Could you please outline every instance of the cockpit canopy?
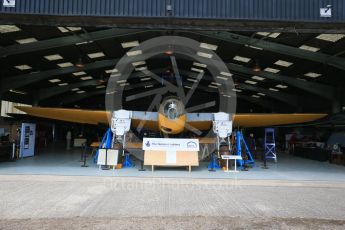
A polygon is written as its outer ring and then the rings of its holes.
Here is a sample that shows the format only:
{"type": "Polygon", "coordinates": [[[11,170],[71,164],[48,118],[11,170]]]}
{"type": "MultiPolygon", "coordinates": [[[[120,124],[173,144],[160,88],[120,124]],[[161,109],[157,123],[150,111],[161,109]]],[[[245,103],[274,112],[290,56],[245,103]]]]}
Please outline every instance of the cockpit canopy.
{"type": "Polygon", "coordinates": [[[183,114],[184,114],[184,106],[182,102],[179,99],[175,98],[170,98],[163,101],[163,102],[160,107],[160,113],[164,114],[168,119],[173,120],[177,119],[178,118],[183,114]]]}

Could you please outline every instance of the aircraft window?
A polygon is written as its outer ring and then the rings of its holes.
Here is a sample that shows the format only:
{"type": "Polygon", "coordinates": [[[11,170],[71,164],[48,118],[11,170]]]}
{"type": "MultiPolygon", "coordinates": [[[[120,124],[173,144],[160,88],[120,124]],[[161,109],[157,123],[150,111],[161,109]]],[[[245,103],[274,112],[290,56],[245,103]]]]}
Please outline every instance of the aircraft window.
{"type": "Polygon", "coordinates": [[[170,102],[165,105],[164,112],[169,119],[174,120],[172,119],[177,119],[179,114],[177,110],[177,106],[174,102],[170,102]]]}

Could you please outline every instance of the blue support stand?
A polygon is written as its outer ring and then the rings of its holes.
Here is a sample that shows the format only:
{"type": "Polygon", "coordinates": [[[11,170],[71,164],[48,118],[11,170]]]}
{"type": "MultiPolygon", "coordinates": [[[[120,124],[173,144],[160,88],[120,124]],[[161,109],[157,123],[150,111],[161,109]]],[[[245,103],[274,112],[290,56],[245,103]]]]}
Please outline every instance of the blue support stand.
{"type": "Polygon", "coordinates": [[[246,154],[248,158],[247,160],[237,160],[237,164],[241,167],[243,168],[245,164],[254,164],[255,162],[249,149],[246,143],[244,137],[243,139],[243,135],[241,131],[236,131],[236,152],[238,156],[242,156],[242,143],[244,144],[245,148],[246,154]]]}
{"type": "Polygon", "coordinates": [[[216,169],[220,169],[220,167],[217,161],[217,157],[215,153],[213,152],[211,156],[211,161],[208,166],[209,171],[215,171],[216,169]]]}
{"type": "Polygon", "coordinates": [[[133,167],[134,165],[131,159],[130,160],[130,155],[129,153],[125,153],[124,157],[124,161],[122,165],[123,168],[128,167],[133,167]]]}
{"type": "Polygon", "coordinates": [[[93,160],[94,160],[94,163],[96,163],[98,158],[99,149],[104,148],[108,149],[111,148],[113,134],[110,128],[109,128],[102,139],[102,140],[96,153],[93,160]]]}
{"type": "Polygon", "coordinates": [[[276,151],[275,146],[275,133],[274,128],[266,128],[265,130],[265,134],[264,151],[264,155],[266,159],[273,159],[276,163],[277,161],[276,151]]]}

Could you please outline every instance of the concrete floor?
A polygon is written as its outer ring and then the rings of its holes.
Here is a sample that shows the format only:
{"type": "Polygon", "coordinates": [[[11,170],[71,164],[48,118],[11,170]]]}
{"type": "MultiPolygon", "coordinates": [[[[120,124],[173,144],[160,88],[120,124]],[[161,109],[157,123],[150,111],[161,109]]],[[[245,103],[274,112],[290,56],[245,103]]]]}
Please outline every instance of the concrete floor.
{"type": "Polygon", "coordinates": [[[125,168],[118,170],[99,170],[97,165],[93,164],[91,158],[87,159],[89,167],[85,168],[80,167],[80,149],[74,149],[67,151],[61,147],[57,147],[53,149],[45,149],[35,156],[18,160],[15,162],[0,162],[0,174],[23,174],[30,175],[34,174],[39,175],[64,175],[95,176],[145,177],[182,178],[219,178],[275,180],[331,181],[340,181],[345,182],[345,167],[331,164],[327,162],[320,162],[296,157],[292,157],[285,153],[278,153],[278,163],[268,162],[269,169],[261,169],[261,162],[256,162],[256,164],[250,171],[234,173],[226,173],[220,170],[216,172],[209,172],[207,169],[208,162],[201,162],[200,167],[193,167],[192,171],[190,174],[185,167],[177,168],[158,168],[153,172],[151,172],[151,167],[146,167],[147,170],[143,172],[138,171],[140,163],[136,162],[136,168],[125,168]]]}
{"type": "Polygon", "coordinates": [[[345,229],[345,167],[279,154],[278,164],[270,163],[267,171],[258,166],[247,172],[229,173],[218,171],[214,173],[208,172],[204,165],[189,173],[184,169],[161,168],[152,173],[151,171],[140,172],[135,168],[106,171],[98,170],[98,167],[92,164],[87,168],[80,167],[80,150],[75,149],[68,152],[60,148],[60,150],[46,150],[34,157],[19,160],[15,162],[0,163],[0,229],[134,229],[268,229],[345,229]]]}

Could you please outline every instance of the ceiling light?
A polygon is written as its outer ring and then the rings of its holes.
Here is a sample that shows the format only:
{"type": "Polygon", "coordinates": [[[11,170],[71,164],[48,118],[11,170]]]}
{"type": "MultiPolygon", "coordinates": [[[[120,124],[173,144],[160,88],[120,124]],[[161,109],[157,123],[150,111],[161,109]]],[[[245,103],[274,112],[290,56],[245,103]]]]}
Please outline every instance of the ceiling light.
{"type": "Polygon", "coordinates": [[[197,82],[197,80],[192,78],[187,78],[187,80],[193,82],[197,82]]]}
{"type": "Polygon", "coordinates": [[[84,80],[90,80],[94,78],[90,76],[84,76],[86,77],[82,77],[79,79],[84,80]]]}
{"type": "Polygon", "coordinates": [[[95,87],[98,89],[107,87],[104,85],[99,85],[95,87]]]}
{"type": "Polygon", "coordinates": [[[76,67],[79,68],[83,68],[84,67],[84,63],[82,57],[79,57],[76,63],[75,64],[76,67]]]}
{"type": "Polygon", "coordinates": [[[20,31],[21,29],[14,25],[0,25],[0,33],[7,33],[20,31]]]}
{"type": "Polygon", "coordinates": [[[277,73],[281,70],[277,69],[268,67],[264,69],[264,71],[273,73],[277,73]]]}
{"type": "Polygon", "coordinates": [[[73,31],[77,31],[81,30],[81,27],[56,27],[63,33],[65,33],[73,31]]]}
{"type": "Polygon", "coordinates": [[[254,85],[258,83],[257,82],[249,80],[246,80],[245,83],[254,85]]]}
{"type": "Polygon", "coordinates": [[[266,96],[266,94],[262,93],[256,93],[261,96],[266,96]]]}
{"type": "Polygon", "coordinates": [[[211,82],[212,85],[222,86],[220,85],[223,85],[217,82],[211,82]]]}
{"type": "Polygon", "coordinates": [[[282,60],[279,60],[277,61],[273,64],[285,67],[288,67],[292,65],[294,63],[282,60]]]}
{"type": "Polygon", "coordinates": [[[283,89],[288,88],[288,86],[280,84],[276,85],[275,87],[283,89]]]}
{"type": "Polygon", "coordinates": [[[77,91],[81,89],[78,88],[74,88],[70,91],[77,91]]]}
{"type": "Polygon", "coordinates": [[[225,76],[232,77],[232,74],[227,72],[220,72],[220,74],[225,76]]]}
{"type": "Polygon", "coordinates": [[[14,67],[20,70],[25,70],[32,69],[32,67],[28,65],[24,64],[25,65],[19,65],[14,67]]]}
{"type": "Polygon", "coordinates": [[[61,82],[61,80],[59,79],[50,79],[49,82],[54,83],[61,82]]]}
{"type": "Polygon", "coordinates": [[[110,70],[106,70],[104,71],[108,74],[118,72],[118,70],[116,69],[108,69],[110,70]]]}
{"type": "Polygon", "coordinates": [[[260,98],[260,96],[258,95],[252,95],[252,97],[256,98],[260,98]]]}
{"type": "Polygon", "coordinates": [[[198,51],[197,54],[198,56],[206,58],[212,58],[213,55],[211,54],[198,51]]]}
{"type": "Polygon", "coordinates": [[[322,74],[317,73],[313,72],[310,72],[303,75],[311,78],[316,78],[321,76],[322,74]]]}
{"type": "Polygon", "coordinates": [[[308,50],[306,51],[316,52],[320,50],[320,48],[310,46],[304,45],[303,45],[299,47],[299,49],[308,50]]]}
{"type": "Polygon", "coordinates": [[[234,88],[234,89],[231,90],[237,92],[243,92],[241,91],[243,90],[239,89],[234,88]]]}
{"type": "Polygon", "coordinates": [[[232,97],[229,95],[228,95],[223,94],[222,96],[230,98],[232,97]]]}
{"type": "Polygon", "coordinates": [[[208,87],[218,89],[218,87],[213,85],[208,85],[208,87]]]}
{"type": "Polygon", "coordinates": [[[138,66],[146,64],[146,62],[144,61],[140,61],[136,62],[133,62],[132,65],[134,66],[138,66]]]}
{"type": "Polygon", "coordinates": [[[143,54],[142,53],[142,51],[140,50],[133,50],[135,51],[130,51],[126,53],[128,57],[129,56],[135,56],[143,54]]]}
{"type": "Polygon", "coordinates": [[[128,48],[132,47],[139,46],[139,42],[137,41],[129,41],[131,42],[127,42],[121,43],[121,46],[124,48],[128,48]]]}
{"type": "Polygon", "coordinates": [[[86,72],[82,71],[78,72],[72,73],[75,77],[76,76],[86,75],[86,72]]]}
{"type": "Polygon", "coordinates": [[[25,44],[35,42],[37,42],[37,39],[35,38],[26,38],[24,39],[20,39],[15,41],[20,44],[25,44]]]}
{"type": "Polygon", "coordinates": [[[118,84],[123,83],[127,82],[127,80],[118,80],[117,83],[120,83],[118,84]]]}
{"type": "Polygon", "coordinates": [[[106,55],[102,52],[94,52],[96,53],[92,53],[88,54],[88,57],[93,59],[96,58],[104,57],[106,55]]]}
{"type": "Polygon", "coordinates": [[[66,63],[61,63],[57,64],[58,66],[62,68],[74,66],[71,62],[64,62],[66,63]]]}
{"type": "Polygon", "coordinates": [[[122,87],[131,85],[128,83],[123,83],[119,85],[122,87]]]}
{"type": "Polygon", "coordinates": [[[274,88],[269,88],[270,91],[277,91],[275,92],[280,91],[278,89],[274,88]]]}
{"type": "Polygon", "coordinates": [[[147,88],[151,88],[155,85],[150,84],[152,85],[147,85],[143,87],[147,88]]]}
{"type": "Polygon", "coordinates": [[[76,93],[81,94],[86,92],[82,90],[81,90],[76,92],[76,93]]]}
{"type": "Polygon", "coordinates": [[[261,66],[259,64],[258,60],[256,60],[254,66],[253,67],[253,71],[256,72],[260,72],[261,70],[261,66]]]}
{"type": "Polygon", "coordinates": [[[279,33],[265,32],[257,32],[257,35],[268,37],[272,38],[276,38],[281,34],[279,33]]]}
{"type": "Polygon", "coordinates": [[[218,76],[215,77],[222,80],[228,80],[228,77],[218,76]]]}
{"type": "Polygon", "coordinates": [[[60,60],[64,58],[60,55],[58,54],[52,54],[54,55],[50,55],[44,56],[44,58],[50,61],[60,60]]]}
{"type": "Polygon", "coordinates": [[[193,65],[199,67],[205,68],[208,66],[205,64],[197,62],[193,62],[193,65]]]}
{"type": "Polygon", "coordinates": [[[245,47],[249,47],[250,48],[259,50],[263,50],[263,48],[258,47],[246,44],[245,47]]]}
{"type": "Polygon", "coordinates": [[[246,57],[239,56],[235,56],[233,59],[237,61],[248,63],[251,59],[246,57]]]}
{"type": "Polygon", "coordinates": [[[148,67],[145,66],[141,67],[135,68],[135,71],[140,71],[147,70],[147,68],[148,67]]]}
{"type": "Polygon", "coordinates": [[[204,71],[204,70],[197,68],[191,67],[191,70],[196,72],[203,73],[204,71]]]}
{"type": "Polygon", "coordinates": [[[321,34],[316,37],[316,38],[321,40],[333,42],[336,42],[341,39],[345,37],[345,35],[343,34],[321,34]]]}
{"type": "Polygon", "coordinates": [[[216,45],[205,43],[200,43],[200,47],[206,49],[215,50],[213,51],[217,50],[218,46],[216,45]]]}
{"type": "Polygon", "coordinates": [[[24,95],[28,93],[27,92],[16,90],[10,89],[9,91],[13,93],[20,94],[24,95]]]}
{"type": "Polygon", "coordinates": [[[263,81],[265,78],[258,76],[252,76],[251,78],[255,80],[263,81]]]}
{"type": "Polygon", "coordinates": [[[146,81],[152,79],[149,77],[145,78],[141,78],[140,80],[142,81],[146,81]]]}
{"type": "Polygon", "coordinates": [[[81,45],[93,43],[93,41],[91,40],[87,41],[81,42],[78,43],[75,43],[75,45],[81,45]]]}
{"type": "Polygon", "coordinates": [[[184,87],[189,89],[193,88],[191,87],[186,85],[184,87]]]}
{"type": "Polygon", "coordinates": [[[61,83],[57,85],[61,86],[65,86],[69,84],[67,83],[61,83]]]}

